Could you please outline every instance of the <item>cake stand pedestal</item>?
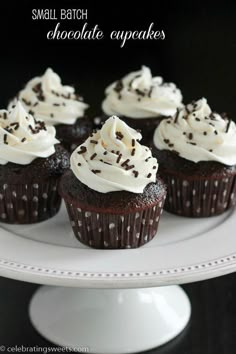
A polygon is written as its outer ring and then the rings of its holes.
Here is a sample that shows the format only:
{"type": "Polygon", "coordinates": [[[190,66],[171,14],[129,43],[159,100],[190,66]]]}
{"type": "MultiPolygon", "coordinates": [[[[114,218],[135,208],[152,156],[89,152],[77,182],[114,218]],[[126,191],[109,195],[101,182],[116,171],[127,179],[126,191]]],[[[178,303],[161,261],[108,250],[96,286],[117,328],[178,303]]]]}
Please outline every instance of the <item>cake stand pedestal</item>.
{"type": "Polygon", "coordinates": [[[191,219],[178,217],[165,212],[161,220],[158,236],[142,248],[125,250],[96,250],[83,246],[74,238],[64,206],[59,214],[53,218],[40,224],[20,226],[0,224],[0,276],[47,285],[39,288],[30,302],[30,317],[34,326],[42,335],[53,343],[73,349],[78,352],[104,353],[128,353],[144,351],[164,344],[179,334],[186,326],[190,317],[190,301],[179,284],[211,278],[236,271],[236,239],[234,233],[236,225],[236,211],[232,210],[220,216],[206,219],[191,219]]]}

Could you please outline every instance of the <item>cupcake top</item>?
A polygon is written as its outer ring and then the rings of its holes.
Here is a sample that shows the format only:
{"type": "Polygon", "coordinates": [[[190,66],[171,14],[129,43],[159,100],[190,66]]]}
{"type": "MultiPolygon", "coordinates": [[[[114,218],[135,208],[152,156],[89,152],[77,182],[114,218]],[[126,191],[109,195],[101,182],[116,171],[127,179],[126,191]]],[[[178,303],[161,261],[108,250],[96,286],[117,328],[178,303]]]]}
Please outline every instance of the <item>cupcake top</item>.
{"type": "MultiPolygon", "coordinates": [[[[24,89],[20,91],[17,97],[22,103],[27,112],[34,115],[35,119],[40,119],[44,121],[49,125],[65,124],[69,125],[74,124],[77,119],[84,116],[84,112],[88,105],[84,103],[82,97],[77,95],[73,87],[62,85],[60,77],[51,69],[49,67],[41,77],[36,77],[30,80],[26,85],[24,89]]],[[[15,100],[9,104],[9,108],[13,105],[15,105],[15,100]]]]}
{"type": "Polygon", "coordinates": [[[234,122],[227,118],[225,114],[221,115],[212,111],[208,104],[206,99],[203,98],[195,102],[190,103],[180,110],[174,116],[162,121],[155,131],[154,136],[154,145],[160,150],[169,150],[188,160],[195,162],[204,161],[216,161],[231,166],[236,164],[236,126],[234,122]]]}
{"type": "Polygon", "coordinates": [[[60,143],[55,137],[56,132],[54,127],[47,127],[43,121],[37,120],[31,115],[26,112],[20,101],[18,101],[15,107],[8,111],[6,110],[0,110],[0,164],[4,165],[10,162],[23,165],[29,164],[38,157],[46,158],[55,152],[54,144],[60,143]]]}
{"type": "Polygon", "coordinates": [[[178,107],[182,107],[182,96],[181,92],[174,83],[167,83],[163,82],[163,78],[159,76],[153,78],[149,68],[145,66],[142,66],[141,70],[128,74],[120,80],[113,83],[105,90],[106,97],[102,104],[102,108],[106,115],[110,115],[115,114],[125,116],[131,118],[148,118],[173,115],[178,107]]]}
{"type": "Polygon", "coordinates": [[[118,191],[127,191],[135,193],[142,193],[145,187],[151,182],[155,182],[158,165],[157,160],[153,157],[150,149],[144,146],[139,143],[142,137],[140,133],[131,128],[116,116],[111,116],[104,124],[100,130],[94,133],[81,145],[71,154],[71,168],[75,176],[84,184],[90,188],[99,192],[104,193],[118,191]]]}

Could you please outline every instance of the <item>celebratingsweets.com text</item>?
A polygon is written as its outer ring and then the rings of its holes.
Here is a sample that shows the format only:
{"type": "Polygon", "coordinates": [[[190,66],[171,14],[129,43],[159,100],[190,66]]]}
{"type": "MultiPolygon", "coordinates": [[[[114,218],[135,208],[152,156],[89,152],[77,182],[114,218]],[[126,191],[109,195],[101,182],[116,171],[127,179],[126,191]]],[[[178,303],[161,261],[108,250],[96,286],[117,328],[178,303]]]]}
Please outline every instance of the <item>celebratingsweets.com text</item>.
{"type": "Polygon", "coordinates": [[[147,23],[144,29],[131,28],[123,30],[117,28],[112,30],[108,33],[105,33],[101,28],[99,24],[94,24],[92,25],[88,23],[88,9],[46,9],[39,8],[37,9],[32,9],[32,20],[34,21],[33,25],[39,25],[39,21],[51,21],[52,25],[52,29],[51,29],[45,33],[46,38],[51,41],[56,40],[87,40],[91,41],[96,40],[100,41],[107,37],[111,40],[119,42],[122,49],[129,40],[164,40],[166,36],[164,29],[156,28],[155,22],[147,23]],[[67,22],[71,21],[73,28],[68,29],[68,26],[64,26],[63,22],[67,22]],[[78,28],[77,24],[79,21],[83,21],[78,28]]]}
{"type": "Polygon", "coordinates": [[[33,346],[27,347],[23,345],[19,345],[11,346],[0,345],[0,353],[41,353],[45,354],[52,353],[73,353],[71,352],[78,353],[90,353],[89,347],[85,346],[80,346],[72,348],[68,347],[47,347],[33,346]]]}

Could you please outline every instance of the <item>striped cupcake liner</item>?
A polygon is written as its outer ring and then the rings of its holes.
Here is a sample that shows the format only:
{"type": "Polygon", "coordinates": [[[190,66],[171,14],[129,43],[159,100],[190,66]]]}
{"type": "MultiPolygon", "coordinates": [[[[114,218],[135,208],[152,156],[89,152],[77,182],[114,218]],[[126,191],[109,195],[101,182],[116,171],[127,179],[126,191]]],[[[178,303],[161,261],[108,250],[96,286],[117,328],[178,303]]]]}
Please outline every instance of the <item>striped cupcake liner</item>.
{"type": "Polygon", "coordinates": [[[45,181],[41,181],[32,183],[20,184],[6,184],[0,185],[0,221],[2,222],[16,224],[29,224],[39,222],[48,219],[56,214],[59,210],[61,202],[61,198],[58,193],[58,179],[52,178],[45,181]]]}
{"type": "Polygon", "coordinates": [[[85,210],[76,206],[76,204],[66,202],[68,212],[75,237],[82,243],[94,248],[103,249],[113,249],[136,248],[142,246],[151,240],[157,232],[160,216],[162,212],[165,199],[165,198],[156,205],[143,210],[127,214],[114,214],[85,210]]]}
{"type": "Polygon", "coordinates": [[[173,175],[165,174],[166,177],[162,176],[167,185],[167,196],[164,209],[172,213],[189,217],[206,217],[218,215],[229,209],[231,207],[236,204],[236,175],[231,175],[220,178],[213,178],[215,177],[207,178],[195,178],[195,179],[173,175]]]}

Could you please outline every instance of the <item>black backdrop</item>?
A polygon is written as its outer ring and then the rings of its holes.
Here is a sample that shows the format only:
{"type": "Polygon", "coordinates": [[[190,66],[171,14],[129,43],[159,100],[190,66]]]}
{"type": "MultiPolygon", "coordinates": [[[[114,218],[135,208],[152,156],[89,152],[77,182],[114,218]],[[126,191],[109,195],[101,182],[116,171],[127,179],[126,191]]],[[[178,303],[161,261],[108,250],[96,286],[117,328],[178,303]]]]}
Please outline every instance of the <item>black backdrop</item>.
{"type": "MultiPolygon", "coordinates": [[[[173,80],[182,90],[185,102],[204,96],[207,97],[212,108],[220,112],[227,111],[234,120],[236,116],[235,97],[235,72],[236,54],[235,23],[236,5],[232,2],[213,2],[209,3],[198,1],[144,1],[140,2],[126,1],[45,1],[25,1],[5,1],[0,3],[0,108],[4,108],[9,98],[13,96],[29,78],[41,73],[49,66],[59,73],[65,83],[75,84],[91,106],[91,115],[99,111],[104,89],[108,83],[137,68],[144,64],[151,66],[154,75],[162,75],[167,80],[173,80]],[[90,26],[98,24],[106,34],[113,29],[146,29],[151,22],[155,22],[155,28],[164,28],[167,38],[163,41],[129,41],[121,50],[118,42],[107,39],[97,42],[66,41],[50,42],[46,40],[46,32],[55,26],[55,21],[36,22],[31,19],[32,8],[50,8],[88,8],[88,22],[90,26]]],[[[236,289],[235,274],[221,278],[184,286],[190,296],[193,309],[191,323],[180,337],[161,349],[153,350],[152,353],[201,354],[235,354],[236,307],[235,303],[236,289]]],[[[50,345],[37,334],[30,325],[27,315],[27,305],[35,286],[0,278],[0,344],[13,345],[17,344],[46,346],[50,345]]],[[[67,23],[63,22],[62,26],[76,30],[81,28],[81,21],[71,21],[67,23]]]]}

